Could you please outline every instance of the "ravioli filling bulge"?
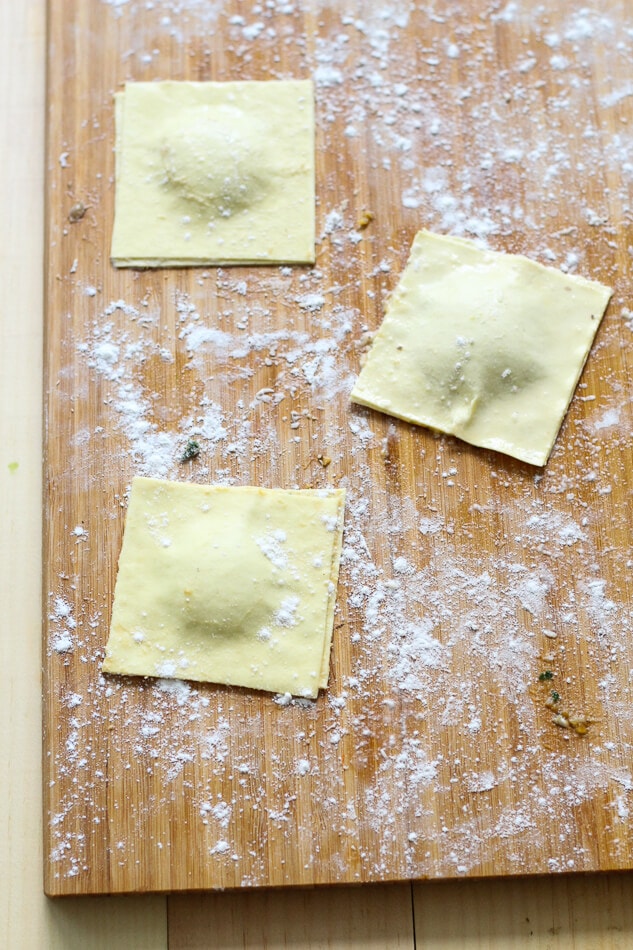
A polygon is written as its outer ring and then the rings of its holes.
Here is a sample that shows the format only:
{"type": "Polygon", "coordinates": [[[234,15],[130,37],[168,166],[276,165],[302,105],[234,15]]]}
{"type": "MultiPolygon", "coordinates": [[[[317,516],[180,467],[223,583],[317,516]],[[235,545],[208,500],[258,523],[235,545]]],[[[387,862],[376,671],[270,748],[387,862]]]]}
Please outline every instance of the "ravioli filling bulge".
{"type": "Polygon", "coordinates": [[[286,490],[211,486],[138,478],[133,481],[120,560],[104,672],[210,681],[312,697],[327,684],[342,531],[344,496],[343,490],[286,490]]]}
{"type": "Polygon", "coordinates": [[[521,256],[483,250],[470,240],[434,235],[422,230],[414,240],[409,261],[389,301],[386,313],[352,392],[353,401],[421,425],[452,434],[474,445],[494,449],[539,466],[547,461],[612,290],[596,282],[541,265],[521,256]]]}

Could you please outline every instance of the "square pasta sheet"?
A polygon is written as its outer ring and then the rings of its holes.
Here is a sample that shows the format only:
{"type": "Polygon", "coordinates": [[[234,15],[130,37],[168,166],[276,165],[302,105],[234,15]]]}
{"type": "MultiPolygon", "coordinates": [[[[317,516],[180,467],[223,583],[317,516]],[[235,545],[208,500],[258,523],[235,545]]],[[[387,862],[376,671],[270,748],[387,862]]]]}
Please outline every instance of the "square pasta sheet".
{"type": "Polygon", "coordinates": [[[156,267],[173,265],[266,263],[313,263],[315,254],[314,95],[312,81],[287,81],[130,83],[115,97],[116,141],[115,221],[110,258],[116,266],[156,267]]]}
{"type": "Polygon", "coordinates": [[[343,522],[344,490],[291,490],[199,485],[136,477],[132,484],[117,578],[109,639],[103,672],[215,682],[310,697],[327,685],[343,522]]]}
{"type": "Polygon", "coordinates": [[[546,464],[612,291],[601,284],[540,265],[522,256],[483,250],[472,241],[420,232],[414,238],[409,261],[388,303],[387,311],[351,395],[353,401],[412,422],[454,435],[474,445],[496,450],[536,465],[546,464]]]}

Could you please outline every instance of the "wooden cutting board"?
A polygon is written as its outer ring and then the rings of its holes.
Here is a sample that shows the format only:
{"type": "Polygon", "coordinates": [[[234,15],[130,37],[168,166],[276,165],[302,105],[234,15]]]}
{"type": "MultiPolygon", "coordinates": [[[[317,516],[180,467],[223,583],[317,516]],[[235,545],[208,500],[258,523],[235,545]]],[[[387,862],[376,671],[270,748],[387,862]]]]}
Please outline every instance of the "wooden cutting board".
{"type": "Polygon", "coordinates": [[[45,879],[49,895],[255,887],[633,868],[633,719],[631,357],[632,344],[630,203],[633,96],[630,75],[633,15],[617,0],[604,15],[597,0],[569,3],[548,15],[525,0],[504,4],[310,3],[68,1],[50,6],[47,174],[44,715],[45,879]],[[101,671],[129,486],[135,472],[202,482],[292,487],[347,486],[348,506],[329,689],[315,702],[282,704],[268,694],[216,686],[102,676],[101,671]],[[420,227],[469,237],[604,281],[616,290],[548,466],[540,470],[350,405],[349,392],[368,341],[420,227]],[[270,79],[314,77],[317,91],[317,262],[314,268],[204,268],[116,272],[108,261],[113,212],[113,94],[125,81],[270,79]],[[553,722],[552,691],[567,714],[589,722],[586,732],[553,722]],[[178,458],[193,432],[203,446],[199,458],[183,465],[178,458]]]}

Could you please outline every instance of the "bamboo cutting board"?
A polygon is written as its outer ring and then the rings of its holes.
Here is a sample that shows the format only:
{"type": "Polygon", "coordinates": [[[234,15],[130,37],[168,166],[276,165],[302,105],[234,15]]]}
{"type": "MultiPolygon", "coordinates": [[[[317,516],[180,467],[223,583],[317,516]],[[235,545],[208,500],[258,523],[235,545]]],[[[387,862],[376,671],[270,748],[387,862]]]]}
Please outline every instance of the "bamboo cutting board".
{"type": "Polygon", "coordinates": [[[617,0],[605,16],[595,0],[549,12],[524,0],[507,3],[291,3],[71,1],[50,5],[47,170],[44,717],[45,885],[49,895],[302,885],[633,868],[632,582],[630,221],[633,15],[617,0]],[[269,695],[217,686],[102,676],[101,671],[129,486],[134,473],[205,482],[287,487],[346,486],[348,503],[329,688],[314,702],[283,703],[269,695]],[[549,464],[543,471],[350,405],[349,392],[368,341],[420,228],[472,237],[605,282],[616,289],[549,464]],[[203,268],[116,272],[108,262],[114,197],[113,94],[125,81],[269,79],[314,77],[317,93],[317,262],[313,268],[203,268]],[[558,726],[548,702],[554,689],[571,718],[588,722],[587,728],[558,726]],[[178,457],[194,432],[203,452],[185,466],[178,457]]]}

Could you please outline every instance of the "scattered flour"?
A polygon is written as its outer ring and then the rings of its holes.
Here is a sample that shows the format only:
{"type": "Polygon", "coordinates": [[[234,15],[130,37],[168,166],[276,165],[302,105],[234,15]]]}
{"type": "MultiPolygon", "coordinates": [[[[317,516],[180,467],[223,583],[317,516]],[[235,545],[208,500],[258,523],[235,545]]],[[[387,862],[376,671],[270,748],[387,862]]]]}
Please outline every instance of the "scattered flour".
{"type": "MultiPolygon", "coordinates": [[[[90,858],[89,837],[106,834],[108,815],[97,805],[114,774],[101,771],[91,742],[106,713],[115,721],[110,768],[152,790],[131,819],[140,830],[178,795],[188,803],[202,850],[228,866],[249,852],[245,887],[266,883],[266,848],[274,828],[309,863],[316,860],[313,822],[296,801],[307,788],[317,821],[332,834],[332,868],[348,871],[348,844],[363,845],[362,829],[371,826],[379,843],[375,854],[359,846],[355,857],[358,879],[481,873],[491,849],[501,849],[518,874],[524,872],[522,848],[541,849],[543,822],[556,829],[555,858],[542,849],[542,872],[591,869],[593,856],[579,841],[574,815],[603,805],[619,830],[624,867],[633,782],[620,757],[633,755],[630,560],[608,584],[603,575],[611,563],[601,535],[602,500],[625,473],[605,465],[605,447],[614,452],[631,433],[632,401],[608,378],[609,400],[583,403],[585,419],[569,425],[563,447],[591,463],[575,471],[555,453],[546,472],[533,478],[491,459],[490,484],[468,485],[467,462],[447,439],[405,464],[417,466],[418,495],[404,500],[398,490],[397,433],[371,414],[354,407],[342,427],[327,413],[330,402],[346,400],[359,362],[354,342],[374,317],[401,270],[404,250],[376,239],[378,221],[360,230],[352,201],[325,189],[320,197],[320,254],[333,256],[338,284],[317,268],[306,274],[282,267],[253,280],[205,273],[191,291],[151,304],[120,299],[104,305],[99,274],[75,285],[83,306],[95,315],[76,345],[104,408],[96,426],[73,434],[77,458],[105,441],[122,473],[250,483],[263,457],[285,482],[337,484],[341,459],[351,460],[337,632],[334,651],[347,665],[331,683],[326,702],[309,703],[283,694],[262,705],[223,690],[162,678],[136,685],[98,675],[105,617],[75,576],[65,576],[49,598],[49,660],[57,668],[95,671],[85,688],[64,688],[62,701],[71,714],[59,735],[51,767],[52,781],[72,775],[71,789],[57,795],[50,821],[56,844],[51,858],[61,876],[82,875],[90,858]],[[620,749],[600,737],[600,723],[583,741],[557,730],[533,694],[544,666],[556,670],[556,689],[586,693],[619,737],[620,749]],[[176,417],[159,397],[155,378],[185,389],[188,407],[176,417]],[[365,313],[348,306],[346,282],[357,280],[361,264],[367,284],[365,313]],[[191,436],[203,444],[199,467],[183,469],[178,459],[191,436]],[[567,657],[582,652],[584,683],[567,682],[567,657]],[[279,417],[289,420],[293,443],[280,443],[279,417]],[[581,489],[595,491],[596,511],[580,502],[581,489]],[[463,812],[449,822],[446,803],[459,800],[463,812]],[[262,747],[262,736],[275,730],[276,753],[262,747]],[[270,317],[280,307],[287,316],[281,330],[270,317]],[[553,752],[542,751],[543,734],[559,744],[553,752]],[[370,472],[385,469],[385,481],[373,485],[370,472]],[[482,561],[492,537],[496,555],[482,561]],[[364,781],[351,791],[354,768],[364,781]]],[[[611,62],[627,68],[633,54],[633,19],[624,31],[593,1],[559,11],[554,29],[545,8],[522,0],[494,4],[472,23],[455,24],[440,4],[365,4],[358,16],[318,0],[334,27],[327,35],[300,38],[303,72],[316,80],[318,129],[324,149],[368,149],[373,163],[392,191],[408,228],[427,227],[500,247],[506,240],[548,264],[585,272],[587,228],[599,254],[610,248],[610,201],[630,209],[633,140],[630,122],[619,122],[633,96],[629,79],[612,82],[611,62]],[[586,105],[586,73],[604,74],[599,106],[614,113],[610,136],[586,105]],[[565,175],[583,182],[589,168],[610,182],[611,196],[563,188],[565,175]],[[496,94],[490,98],[490,62],[496,62],[496,34],[512,37],[510,61],[495,72],[496,94]],[[420,37],[418,61],[402,57],[403,29],[415,19],[420,37]],[[571,226],[552,234],[551,214],[563,208],[571,226]],[[591,64],[598,48],[610,51],[598,69],[591,64]]],[[[297,5],[271,0],[227,21],[220,2],[152,0],[157,35],[182,44],[219,32],[244,64],[290,40],[299,15],[297,5]]],[[[148,4],[102,0],[122,24],[147,15],[148,4]]],[[[133,50],[138,78],[154,78],[158,51],[133,50]]],[[[88,535],[76,514],[66,529],[77,557],[88,551],[88,535]]],[[[279,567],[286,562],[283,537],[260,538],[262,552],[279,567]]],[[[292,627],[300,604],[288,597],[276,624],[292,627]]],[[[112,845],[120,862],[140,860],[131,841],[112,845]]],[[[622,292],[620,325],[632,330],[630,303],[622,292]]],[[[156,841],[157,861],[170,850],[169,842],[156,841]]],[[[624,512],[615,512],[618,527],[629,532],[624,512]]],[[[156,673],[167,678],[175,669],[166,661],[156,673]]],[[[63,169],[71,167],[69,150],[58,158],[63,169]]]]}

